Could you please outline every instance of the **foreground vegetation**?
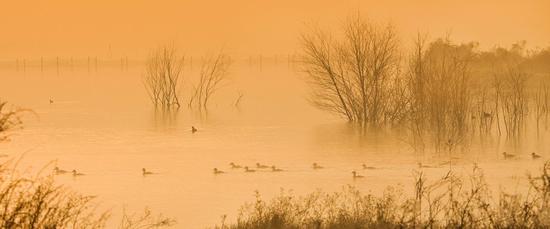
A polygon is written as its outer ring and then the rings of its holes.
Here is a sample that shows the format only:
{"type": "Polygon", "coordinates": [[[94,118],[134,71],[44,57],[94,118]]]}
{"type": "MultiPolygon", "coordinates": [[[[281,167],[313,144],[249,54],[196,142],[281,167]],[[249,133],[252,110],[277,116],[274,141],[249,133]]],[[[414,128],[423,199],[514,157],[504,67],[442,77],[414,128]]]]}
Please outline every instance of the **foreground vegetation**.
{"type": "MultiPolygon", "coordinates": [[[[9,162],[0,163],[0,228],[7,228],[85,228],[96,229],[105,228],[110,216],[110,212],[102,212],[98,213],[97,206],[94,202],[95,197],[83,195],[55,183],[53,173],[47,175],[27,176],[19,175],[15,167],[16,163],[9,162]]],[[[124,212],[118,228],[123,229],[151,228],[159,228],[169,226],[175,223],[173,220],[160,215],[155,217],[147,208],[143,214],[127,214],[124,212]]]]}
{"type": "Polygon", "coordinates": [[[22,124],[21,118],[21,114],[26,111],[29,111],[21,108],[13,109],[8,108],[8,103],[0,100],[0,142],[4,141],[9,140],[9,133],[14,130],[20,128],[22,124]]]}
{"type": "MultiPolygon", "coordinates": [[[[94,202],[95,197],[84,195],[54,183],[54,172],[47,172],[33,176],[19,174],[17,168],[17,161],[7,160],[0,163],[0,228],[23,228],[28,229],[35,228],[54,229],[58,228],[93,229],[107,228],[106,224],[110,216],[109,212],[97,212],[97,206],[94,202]]],[[[147,209],[141,214],[128,214],[124,212],[118,228],[123,229],[148,229],[170,226],[176,222],[161,215],[155,216],[147,209]]],[[[9,132],[22,127],[21,115],[28,110],[18,108],[14,109],[7,108],[7,102],[0,102],[0,143],[9,139],[9,132]]]]}
{"type": "Polygon", "coordinates": [[[460,177],[450,172],[441,178],[433,181],[428,181],[421,171],[415,174],[415,185],[407,192],[395,187],[387,188],[382,196],[376,196],[362,193],[354,187],[347,187],[341,192],[332,193],[316,192],[305,196],[297,197],[291,194],[284,192],[270,201],[263,200],[257,192],[256,201],[243,206],[236,222],[228,225],[223,222],[218,228],[250,229],[256,228],[411,228],[550,228],[550,162],[546,162],[540,174],[535,177],[529,176],[530,185],[526,193],[518,194],[510,194],[502,192],[493,195],[485,181],[483,171],[475,166],[472,173],[469,177],[460,177]],[[407,193],[411,192],[412,196],[406,197],[407,193]]]}

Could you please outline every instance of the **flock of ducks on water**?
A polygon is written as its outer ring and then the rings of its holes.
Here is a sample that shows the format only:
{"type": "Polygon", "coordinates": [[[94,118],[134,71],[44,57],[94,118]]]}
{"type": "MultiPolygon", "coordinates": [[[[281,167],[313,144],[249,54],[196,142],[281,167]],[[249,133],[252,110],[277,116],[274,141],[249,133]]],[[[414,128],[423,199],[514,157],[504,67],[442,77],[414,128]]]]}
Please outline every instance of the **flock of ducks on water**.
{"type": "MultiPolygon", "coordinates": [[[[255,169],[252,169],[248,166],[243,166],[230,162],[229,165],[231,169],[244,169],[244,172],[249,173],[259,171],[281,172],[286,171],[273,165],[271,166],[259,163],[256,163],[255,169]]],[[[504,159],[515,159],[517,155],[506,152],[502,152],[504,159]]],[[[54,170],[55,174],[58,175],[69,173],[69,171],[58,168],[60,167],[55,167],[54,170]]],[[[82,176],[86,175],[74,169],[70,172],[74,177],[82,176]]],[[[426,165],[419,162],[418,165],[419,168],[438,168],[438,166],[426,165]]],[[[144,176],[156,174],[142,167],[142,175],[144,176]]],[[[313,163],[311,168],[314,170],[324,169],[325,168],[317,163],[313,163]]],[[[367,170],[371,170],[378,169],[375,167],[365,165],[367,164],[362,164],[362,169],[367,170]]],[[[225,172],[215,167],[212,172],[216,175],[225,173],[225,172]]],[[[360,175],[355,171],[352,171],[352,178],[364,178],[364,176],[360,175]]],[[[542,158],[542,156],[532,152],[531,155],[532,159],[537,159],[542,158]]],[[[440,164],[448,164],[449,162],[440,164]]]]}
{"type": "MultiPolygon", "coordinates": [[[[59,167],[55,167],[54,170],[54,171],[56,175],[60,175],[64,174],[71,173],[73,177],[82,176],[86,175],[86,174],[78,172],[78,171],[74,169],[70,172],[66,170],[60,169],[59,167]]],[[[145,175],[149,175],[156,174],[152,172],[147,170],[144,168],[142,168],[142,175],[147,176],[145,175]]]]}
{"type": "MultiPolygon", "coordinates": [[[[58,175],[69,173],[69,171],[58,168],[60,167],[55,167],[54,170],[55,174],[58,175]]],[[[78,176],[82,176],[86,174],[84,174],[76,171],[77,170],[72,170],[71,172],[74,177],[78,176]]]]}
{"type": "MultiPolygon", "coordinates": [[[[273,165],[271,166],[259,163],[256,163],[255,169],[252,169],[248,166],[242,166],[232,162],[229,165],[231,169],[244,169],[244,172],[249,173],[259,171],[283,172],[284,170],[273,165]]],[[[515,159],[517,155],[506,152],[502,152],[504,159],[515,159]]],[[[55,167],[54,170],[55,174],[58,175],[69,173],[69,171],[58,168],[60,167],[55,167]]],[[[439,166],[426,165],[419,162],[418,165],[419,168],[439,168],[439,166]]],[[[84,176],[85,174],[73,169],[70,173],[72,173],[73,177],[84,176]]],[[[156,174],[142,167],[142,175],[144,176],[156,174]]],[[[323,169],[325,168],[317,163],[312,163],[312,169],[315,170],[323,169]]],[[[373,170],[378,168],[371,166],[367,166],[366,164],[362,164],[362,170],[373,170]]],[[[213,173],[216,175],[226,173],[218,168],[213,168],[213,173]]],[[[360,175],[355,171],[352,171],[352,178],[364,178],[364,176],[360,175]]],[[[531,155],[532,159],[538,159],[543,157],[533,152],[532,152],[531,155]]],[[[197,130],[193,127],[192,131],[196,132],[197,130]]],[[[447,164],[450,162],[445,162],[439,165],[447,164]]]]}
{"type": "MultiPolygon", "coordinates": [[[[511,153],[505,152],[501,153],[503,154],[504,159],[512,159],[516,158],[516,155],[511,153]]],[[[531,153],[531,158],[534,159],[538,159],[542,157],[541,155],[537,154],[534,152],[531,153]]]]}
{"type": "MultiPolygon", "coordinates": [[[[272,166],[266,165],[260,163],[256,163],[255,169],[251,169],[251,168],[247,166],[243,166],[230,162],[229,165],[231,169],[244,169],[244,172],[248,173],[255,172],[258,170],[266,171],[277,172],[281,172],[286,171],[273,165],[272,166]]],[[[508,152],[502,152],[504,159],[512,159],[516,158],[516,155],[508,152]]],[[[69,173],[70,172],[66,170],[60,169],[59,167],[55,167],[54,170],[55,174],[58,175],[69,173]]],[[[70,173],[72,173],[73,177],[84,176],[85,174],[73,169],[70,173]]],[[[419,168],[438,168],[438,166],[425,165],[419,162],[418,165],[419,168]]],[[[325,168],[317,163],[312,163],[312,169],[316,170],[325,168]]],[[[144,176],[156,174],[143,168],[142,169],[142,175],[144,176]]],[[[362,168],[365,170],[370,170],[377,169],[376,167],[368,166],[362,163],[362,168]]],[[[225,172],[215,167],[212,172],[216,175],[225,173],[225,172]]],[[[364,178],[364,176],[360,175],[355,171],[352,171],[352,178],[364,178]]],[[[531,159],[538,159],[542,157],[534,152],[531,153],[531,159]]],[[[194,133],[199,130],[193,126],[191,128],[191,132],[194,133]]],[[[445,162],[440,165],[451,163],[449,162],[445,162]]],[[[50,103],[54,103],[52,99],[50,99],[50,103]]]]}
{"type": "MultiPolygon", "coordinates": [[[[244,169],[244,172],[250,173],[251,172],[261,171],[282,172],[286,170],[279,168],[274,165],[270,166],[259,163],[256,163],[255,169],[251,169],[250,167],[246,166],[242,166],[232,162],[228,164],[231,166],[231,169],[244,169]]],[[[64,174],[71,173],[73,177],[83,176],[87,174],[78,172],[78,171],[73,169],[71,172],[59,168],[55,166],[54,171],[56,175],[60,175],[64,174]]],[[[156,174],[150,171],[149,172],[146,168],[142,168],[142,175],[144,176],[151,175],[156,174]]],[[[323,169],[324,167],[316,163],[312,163],[312,169],[316,170],[323,169]]],[[[213,171],[214,175],[226,173],[218,168],[214,168],[213,171]]],[[[352,171],[353,178],[362,178],[365,176],[359,175],[356,171],[352,171]]],[[[362,164],[363,169],[376,169],[375,167],[367,166],[364,164],[362,164]]]]}
{"type": "MultiPolygon", "coordinates": [[[[271,169],[272,172],[281,172],[285,170],[278,168],[277,167],[273,165],[271,166],[265,165],[258,163],[256,163],[256,168],[259,169],[271,169]]],[[[231,169],[239,169],[243,168],[245,172],[256,172],[256,170],[252,169],[251,169],[247,166],[243,166],[235,164],[235,163],[232,162],[228,164],[231,166],[231,169]]],[[[220,174],[225,172],[216,168],[214,168],[214,174],[220,174]]]]}
{"type": "MultiPolygon", "coordinates": [[[[256,169],[266,171],[265,169],[271,169],[272,172],[280,172],[285,170],[278,168],[274,165],[272,166],[264,165],[260,163],[256,163],[256,169]]],[[[229,164],[231,169],[244,169],[244,172],[256,172],[256,170],[252,169],[247,166],[242,166],[231,162],[229,164]]],[[[439,168],[444,165],[450,164],[452,162],[448,161],[442,163],[438,166],[428,165],[423,164],[419,161],[418,165],[419,168],[439,168]]],[[[517,157],[513,154],[504,152],[503,151],[504,159],[511,159],[517,157]]],[[[316,170],[325,168],[317,163],[312,163],[312,169],[316,170]]],[[[378,168],[371,166],[367,166],[366,164],[362,164],[363,170],[373,170],[378,168]]],[[[357,171],[352,171],[352,178],[363,178],[364,176],[358,174],[357,171]]],[[[226,173],[218,168],[213,169],[214,174],[221,174],[226,173]]],[[[538,159],[543,157],[533,152],[531,154],[532,159],[538,159]]]]}
{"type": "MultiPolygon", "coordinates": [[[[229,165],[231,169],[244,169],[244,172],[249,173],[259,171],[281,172],[286,171],[273,165],[272,166],[266,165],[260,163],[256,163],[256,167],[252,170],[249,166],[245,166],[239,165],[233,162],[232,161],[229,165]]],[[[317,163],[313,163],[311,168],[314,170],[324,169],[325,168],[317,163]]],[[[217,174],[221,174],[225,173],[225,172],[217,168],[213,168],[213,173],[217,175],[217,174]]],[[[359,175],[356,171],[352,171],[352,177],[355,178],[362,178],[365,176],[359,175]]],[[[367,166],[364,164],[362,164],[363,169],[375,169],[377,168],[371,166],[367,166]]]]}

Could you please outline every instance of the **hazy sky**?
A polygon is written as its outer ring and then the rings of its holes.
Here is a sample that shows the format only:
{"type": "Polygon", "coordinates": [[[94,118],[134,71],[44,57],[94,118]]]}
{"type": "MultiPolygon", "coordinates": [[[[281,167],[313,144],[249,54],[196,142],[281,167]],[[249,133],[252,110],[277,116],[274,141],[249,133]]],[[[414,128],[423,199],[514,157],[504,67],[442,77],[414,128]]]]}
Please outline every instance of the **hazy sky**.
{"type": "Polygon", "coordinates": [[[449,32],[456,41],[479,41],[484,48],[498,44],[506,46],[516,41],[527,40],[530,46],[550,46],[550,0],[494,1],[445,1],[425,0],[421,1],[401,0],[378,1],[364,0],[278,0],[274,1],[260,0],[73,0],[20,0],[15,1],[3,1],[0,10],[0,58],[69,56],[107,56],[110,48],[113,56],[125,55],[143,57],[154,47],[167,43],[174,43],[187,53],[196,54],[216,50],[223,46],[233,55],[244,56],[260,54],[269,55],[275,53],[284,55],[294,52],[298,44],[298,36],[306,23],[317,22],[321,25],[334,26],[343,21],[347,15],[358,11],[376,21],[390,21],[396,25],[403,41],[409,42],[417,31],[429,32],[432,37],[442,36],[449,32]]]}

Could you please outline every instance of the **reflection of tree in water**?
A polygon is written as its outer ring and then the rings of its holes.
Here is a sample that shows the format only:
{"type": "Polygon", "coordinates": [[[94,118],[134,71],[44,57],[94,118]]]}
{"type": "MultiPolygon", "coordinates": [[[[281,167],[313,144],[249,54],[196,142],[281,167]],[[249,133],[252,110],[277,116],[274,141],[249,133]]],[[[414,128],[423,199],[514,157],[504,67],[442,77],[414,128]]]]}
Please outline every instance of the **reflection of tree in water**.
{"type": "Polygon", "coordinates": [[[152,116],[153,118],[152,123],[153,121],[153,126],[155,129],[164,130],[174,129],[177,126],[178,122],[179,109],[165,108],[154,108],[152,116]]]}

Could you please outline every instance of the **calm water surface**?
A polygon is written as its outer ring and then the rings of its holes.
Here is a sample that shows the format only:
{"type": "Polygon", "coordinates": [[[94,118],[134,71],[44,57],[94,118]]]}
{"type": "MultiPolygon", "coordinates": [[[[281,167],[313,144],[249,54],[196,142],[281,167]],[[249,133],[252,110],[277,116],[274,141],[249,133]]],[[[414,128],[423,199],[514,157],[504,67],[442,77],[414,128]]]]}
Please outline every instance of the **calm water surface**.
{"type": "MultiPolygon", "coordinates": [[[[155,111],[149,101],[141,79],[143,67],[138,64],[122,70],[115,66],[88,71],[86,67],[64,68],[58,75],[55,69],[28,68],[25,72],[6,67],[0,69],[0,98],[22,107],[33,109],[37,116],[26,115],[25,129],[14,133],[11,142],[0,144],[0,152],[15,157],[23,157],[20,168],[30,171],[37,171],[51,162],[66,170],[76,169],[87,175],[73,180],[71,175],[57,177],[58,182],[90,195],[97,195],[103,209],[112,209],[115,219],[123,207],[134,212],[149,206],[154,211],[174,218],[187,228],[204,228],[219,223],[222,215],[227,214],[230,220],[237,216],[238,209],[244,202],[253,200],[256,189],[267,199],[279,193],[282,187],[297,194],[304,194],[317,190],[336,191],[348,184],[355,185],[366,192],[378,193],[388,185],[402,184],[406,187],[412,185],[412,174],[418,163],[435,164],[447,160],[449,155],[416,154],[404,138],[394,134],[386,133],[359,135],[346,123],[311,106],[306,99],[308,92],[301,75],[284,63],[266,64],[261,68],[238,62],[232,68],[230,78],[214,99],[207,113],[191,111],[185,106],[177,114],[155,111]],[[256,162],[278,166],[286,171],[278,173],[263,171],[249,173],[229,169],[229,161],[253,167],[256,162]],[[354,181],[351,177],[351,170],[356,170],[367,178],[354,181]],[[326,169],[314,171],[310,168],[313,161],[323,165],[326,169]],[[240,91],[244,94],[239,107],[232,106],[240,91]],[[140,174],[143,167],[158,174],[145,177],[140,174]],[[381,168],[374,170],[360,170],[361,163],[381,168]],[[227,173],[215,176],[212,172],[214,166],[227,173]],[[190,132],[191,125],[200,129],[195,135],[190,132]],[[48,103],[51,96],[53,104],[48,103]]],[[[516,191],[525,187],[525,173],[538,171],[544,160],[531,160],[530,152],[534,151],[550,159],[548,133],[529,133],[518,142],[494,137],[474,144],[466,150],[457,152],[458,162],[452,169],[467,175],[475,161],[484,169],[489,183],[497,190],[516,191]],[[519,160],[503,160],[500,153],[504,150],[518,154],[519,160]]],[[[448,168],[425,169],[429,177],[442,176],[448,168]]],[[[185,92],[198,69],[187,69],[185,92]]]]}

